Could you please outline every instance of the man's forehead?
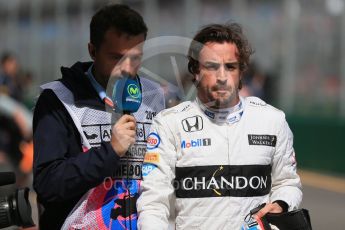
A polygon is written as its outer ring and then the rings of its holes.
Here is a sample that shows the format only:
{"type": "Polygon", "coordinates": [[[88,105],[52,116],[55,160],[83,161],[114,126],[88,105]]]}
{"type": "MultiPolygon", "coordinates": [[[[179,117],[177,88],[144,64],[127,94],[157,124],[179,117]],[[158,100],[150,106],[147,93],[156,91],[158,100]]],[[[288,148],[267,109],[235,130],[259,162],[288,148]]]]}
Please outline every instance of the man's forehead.
{"type": "Polygon", "coordinates": [[[234,43],[226,42],[218,43],[220,42],[209,42],[205,43],[199,54],[199,58],[202,60],[215,60],[224,59],[231,60],[235,61],[238,60],[238,51],[237,47],[234,43]]]}
{"type": "Polygon", "coordinates": [[[113,29],[109,29],[106,33],[104,37],[104,44],[107,46],[111,46],[111,47],[119,49],[119,50],[124,49],[128,50],[138,48],[138,49],[142,49],[143,44],[145,40],[145,36],[144,34],[134,35],[130,35],[126,33],[122,32],[121,33],[113,29]]]}

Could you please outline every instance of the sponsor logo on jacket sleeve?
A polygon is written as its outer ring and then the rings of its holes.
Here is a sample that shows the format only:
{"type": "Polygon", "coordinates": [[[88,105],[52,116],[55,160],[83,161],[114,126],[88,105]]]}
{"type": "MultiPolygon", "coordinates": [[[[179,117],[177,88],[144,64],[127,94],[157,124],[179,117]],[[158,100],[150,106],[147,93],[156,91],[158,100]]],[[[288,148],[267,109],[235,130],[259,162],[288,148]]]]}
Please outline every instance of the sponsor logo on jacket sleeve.
{"type": "Polygon", "coordinates": [[[157,168],[157,166],[153,164],[148,163],[144,163],[142,167],[142,176],[146,176],[150,174],[153,170],[157,168]]]}
{"type": "Polygon", "coordinates": [[[160,143],[160,138],[158,134],[153,132],[149,134],[147,138],[147,149],[150,150],[154,149],[158,147],[160,143]]]}
{"type": "Polygon", "coordinates": [[[144,163],[155,163],[153,164],[159,163],[160,159],[160,154],[158,153],[151,152],[147,152],[145,155],[144,159],[144,163]]]}

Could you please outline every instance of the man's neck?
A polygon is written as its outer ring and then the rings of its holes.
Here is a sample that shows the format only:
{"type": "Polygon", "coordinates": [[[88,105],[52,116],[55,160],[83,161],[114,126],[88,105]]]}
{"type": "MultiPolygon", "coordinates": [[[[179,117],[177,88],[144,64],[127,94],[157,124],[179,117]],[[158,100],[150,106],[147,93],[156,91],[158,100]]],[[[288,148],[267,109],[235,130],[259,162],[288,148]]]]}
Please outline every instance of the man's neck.
{"type": "Polygon", "coordinates": [[[239,98],[232,103],[225,106],[226,105],[220,106],[210,106],[210,104],[207,104],[203,103],[200,101],[205,107],[206,108],[214,112],[228,112],[230,113],[234,111],[238,106],[240,102],[240,98],[239,98]]]}
{"type": "Polygon", "coordinates": [[[240,102],[240,97],[238,96],[231,101],[231,102],[224,104],[216,104],[216,102],[215,101],[209,102],[211,101],[206,102],[204,101],[208,101],[203,97],[203,95],[198,94],[197,96],[199,101],[205,106],[209,109],[214,111],[225,110],[230,110],[240,102]]]}
{"type": "Polygon", "coordinates": [[[212,120],[216,122],[223,123],[227,123],[232,124],[237,122],[241,119],[243,112],[243,104],[241,99],[239,100],[237,104],[231,107],[223,108],[216,108],[218,109],[211,108],[205,104],[197,97],[195,101],[206,116],[207,116],[212,120]]]}

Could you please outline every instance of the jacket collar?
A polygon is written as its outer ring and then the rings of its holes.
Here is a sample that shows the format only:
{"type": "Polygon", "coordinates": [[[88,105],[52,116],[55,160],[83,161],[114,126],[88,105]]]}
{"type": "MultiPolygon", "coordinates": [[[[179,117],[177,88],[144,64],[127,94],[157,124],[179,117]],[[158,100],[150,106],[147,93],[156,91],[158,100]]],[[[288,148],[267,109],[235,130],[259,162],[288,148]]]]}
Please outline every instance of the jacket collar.
{"type": "Polygon", "coordinates": [[[225,123],[232,124],[238,122],[241,118],[243,114],[244,102],[244,100],[241,96],[239,103],[233,107],[224,109],[220,109],[216,110],[217,109],[211,109],[201,102],[199,98],[197,97],[194,102],[202,111],[209,119],[217,123],[225,123]]]}
{"type": "Polygon", "coordinates": [[[105,105],[98,95],[96,91],[90,82],[86,75],[88,68],[94,63],[90,62],[77,62],[71,68],[61,67],[62,78],[61,82],[73,93],[76,107],[81,107],[86,106],[97,109],[105,110],[105,105]]]}

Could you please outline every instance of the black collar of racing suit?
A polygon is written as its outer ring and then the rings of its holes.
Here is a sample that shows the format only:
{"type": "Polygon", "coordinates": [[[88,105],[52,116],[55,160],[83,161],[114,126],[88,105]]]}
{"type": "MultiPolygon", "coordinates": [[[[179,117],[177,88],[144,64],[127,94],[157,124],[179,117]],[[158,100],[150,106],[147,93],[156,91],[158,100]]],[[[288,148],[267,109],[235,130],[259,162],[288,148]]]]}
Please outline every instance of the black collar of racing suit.
{"type": "Polygon", "coordinates": [[[244,104],[245,103],[243,98],[241,96],[239,103],[232,107],[223,109],[211,109],[201,102],[199,98],[197,97],[194,102],[202,111],[209,119],[217,123],[223,123],[232,124],[238,122],[241,118],[243,114],[244,104]]]}

